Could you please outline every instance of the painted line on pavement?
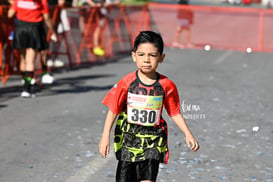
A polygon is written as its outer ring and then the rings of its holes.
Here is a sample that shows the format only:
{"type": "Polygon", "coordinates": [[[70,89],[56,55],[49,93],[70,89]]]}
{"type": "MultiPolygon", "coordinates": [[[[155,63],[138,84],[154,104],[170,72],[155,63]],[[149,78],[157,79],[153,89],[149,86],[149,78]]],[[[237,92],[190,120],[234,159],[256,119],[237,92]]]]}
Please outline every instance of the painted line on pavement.
{"type": "Polygon", "coordinates": [[[220,64],[221,63],[229,56],[234,52],[230,51],[226,51],[226,52],[217,59],[216,58],[215,64],[220,64]]]}
{"type": "Polygon", "coordinates": [[[93,174],[94,174],[106,165],[110,160],[114,158],[114,156],[113,152],[110,152],[105,159],[100,155],[97,156],[99,157],[93,158],[95,159],[91,161],[74,175],[75,176],[72,176],[64,182],[85,182],[90,181],[90,178],[91,180],[93,174]]]}

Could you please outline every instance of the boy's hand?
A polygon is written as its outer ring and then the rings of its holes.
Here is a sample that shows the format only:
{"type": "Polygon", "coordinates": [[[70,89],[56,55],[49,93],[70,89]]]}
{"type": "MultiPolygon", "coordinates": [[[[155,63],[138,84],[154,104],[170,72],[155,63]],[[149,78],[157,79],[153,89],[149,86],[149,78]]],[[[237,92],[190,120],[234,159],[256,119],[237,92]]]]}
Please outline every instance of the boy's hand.
{"type": "Polygon", "coordinates": [[[103,158],[106,158],[106,155],[108,155],[110,150],[110,145],[109,138],[107,137],[102,137],[99,145],[99,151],[103,158]]]}
{"type": "Polygon", "coordinates": [[[198,140],[196,140],[192,137],[186,137],[186,141],[187,145],[191,150],[195,152],[196,151],[199,149],[199,145],[197,141],[198,140]]]}

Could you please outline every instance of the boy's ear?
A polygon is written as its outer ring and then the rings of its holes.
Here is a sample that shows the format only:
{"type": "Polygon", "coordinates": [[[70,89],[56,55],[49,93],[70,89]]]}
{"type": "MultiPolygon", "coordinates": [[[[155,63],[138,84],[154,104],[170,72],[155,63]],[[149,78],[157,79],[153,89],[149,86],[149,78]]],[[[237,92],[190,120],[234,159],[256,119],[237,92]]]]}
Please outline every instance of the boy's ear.
{"type": "Polygon", "coordinates": [[[164,61],[165,55],[166,54],[162,54],[160,58],[159,63],[162,63],[164,61]]]}
{"type": "Polygon", "coordinates": [[[133,61],[136,62],[136,57],[135,52],[132,51],[131,54],[133,61]]]}

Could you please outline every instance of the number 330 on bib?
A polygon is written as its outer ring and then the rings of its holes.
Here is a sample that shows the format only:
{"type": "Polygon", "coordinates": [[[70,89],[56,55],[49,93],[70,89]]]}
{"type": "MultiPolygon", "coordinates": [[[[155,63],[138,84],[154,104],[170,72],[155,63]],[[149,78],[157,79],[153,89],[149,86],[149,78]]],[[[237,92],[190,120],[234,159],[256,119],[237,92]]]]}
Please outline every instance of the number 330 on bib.
{"type": "Polygon", "coordinates": [[[128,117],[127,119],[129,123],[137,124],[145,126],[152,126],[158,122],[160,118],[161,110],[162,110],[163,96],[154,96],[140,95],[129,93],[128,92],[127,99],[127,113],[128,117]]]}

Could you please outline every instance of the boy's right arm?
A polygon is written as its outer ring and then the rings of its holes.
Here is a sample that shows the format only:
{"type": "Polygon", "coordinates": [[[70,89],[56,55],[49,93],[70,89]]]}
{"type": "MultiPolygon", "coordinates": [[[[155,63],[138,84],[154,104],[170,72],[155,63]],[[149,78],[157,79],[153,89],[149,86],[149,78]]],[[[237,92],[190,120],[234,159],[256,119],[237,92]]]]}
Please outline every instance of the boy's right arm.
{"type": "Polygon", "coordinates": [[[103,133],[101,139],[99,146],[99,151],[101,155],[105,158],[106,158],[106,155],[109,154],[110,148],[110,135],[112,127],[116,119],[117,115],[118,114],[113,113],[109,108],[109,110],[106,116],[104,127],[103,133]]]}

